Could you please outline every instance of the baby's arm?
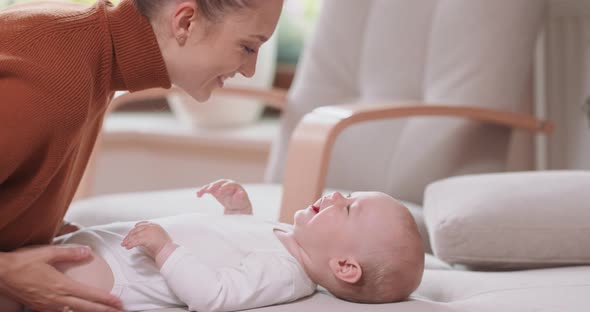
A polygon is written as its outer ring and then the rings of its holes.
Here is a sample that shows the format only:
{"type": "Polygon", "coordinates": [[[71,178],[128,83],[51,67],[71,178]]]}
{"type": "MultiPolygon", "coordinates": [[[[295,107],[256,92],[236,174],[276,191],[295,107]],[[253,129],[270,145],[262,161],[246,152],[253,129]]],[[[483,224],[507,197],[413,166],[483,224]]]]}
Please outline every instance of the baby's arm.
{"type": "MultiPolygon", "coordinates": [[[[156,224],[143,221],[137,224],[122,242],[123,246],[129,249],[141,246],[150,257],[154,258],[168,284],[178,298],[182,300],[188,306],[191,311],[233,311],[265,306],[292,301],[312,293],[313,289],[302,289],[293,285],[296,283],[295,272],[303,273],[296,264],[296,260],[283,256],[270,253],[254,253],[244,259],[239,266],[215,269],[206,266],[186,248],[174,244],[163,228],[156,224]]],[[[210,250],[204,252],[216,252],[210,250]]]]}
{"type": "Polygon", "coordinates": [[[225,179],[221,179],[203,186],[197,192],[197,196],[200,197],[208,193],[215,197],[224,207],[224,214],[252,214],[252,206],[248,196],[245,190],[241,185],[234,181],[225,179]]]}

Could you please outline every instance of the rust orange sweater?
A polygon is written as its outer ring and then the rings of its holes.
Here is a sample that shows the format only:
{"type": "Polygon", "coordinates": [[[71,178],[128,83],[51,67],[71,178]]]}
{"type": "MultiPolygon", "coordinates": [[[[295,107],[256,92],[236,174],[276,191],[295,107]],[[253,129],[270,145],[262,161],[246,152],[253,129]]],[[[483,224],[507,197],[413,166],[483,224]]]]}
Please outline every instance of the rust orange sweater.
{"type": "Polygon", "coordinates": [[[0,251],[9,251],[25,245],[49,243],[54,236],[73,197],[79,183],[100,129],[107,105],[115,90],[138,90],[155,87],[170,88],[170,81],[154,33],[147,19],[138,12],[130,0],[124,0],[116,7],[102,0],[90,8],[66,3],[29,4],[10,7],[0,11],[0,251]]]}

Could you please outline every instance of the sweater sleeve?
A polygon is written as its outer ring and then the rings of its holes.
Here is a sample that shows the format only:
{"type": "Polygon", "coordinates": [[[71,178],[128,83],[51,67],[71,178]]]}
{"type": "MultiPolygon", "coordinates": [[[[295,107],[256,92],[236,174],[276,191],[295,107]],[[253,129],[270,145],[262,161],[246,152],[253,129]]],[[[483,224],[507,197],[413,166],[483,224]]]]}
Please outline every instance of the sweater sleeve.
{"type": "MultiPolygon", "coordinates": [[[[0,142],[0,185],[4,184],[19,168],[23,164],[31,157],[35,157],[36,152],[39,152],[40,145],[43,134],[43,124],[38,107],[42,101],[41,90],[33,88],[32,85],[26,78],[20,77],[13,72],[3,70],[0,67],[0,94],[2,99],[0,102],[0,125],[1,129],[0,142]]],[[[34,174],[34,172],[24,172],[19,175],[25,180],[28,174],[34,174]]]]}
{"type": "Polygon", "coordinates": [[[239,266],[216,269],[212,269],[204,265],[189,251],[181,246],[175,250],[162,267],[161,272],[176,295],[189,306],[189,310],[202,312],[211,311],[233,311],[253,308],[288,302],[297,299],[299,294],[295,289],[296,278],[296,264],[286,257],[268,252],[253,253],[242,260],[239,266]]]}

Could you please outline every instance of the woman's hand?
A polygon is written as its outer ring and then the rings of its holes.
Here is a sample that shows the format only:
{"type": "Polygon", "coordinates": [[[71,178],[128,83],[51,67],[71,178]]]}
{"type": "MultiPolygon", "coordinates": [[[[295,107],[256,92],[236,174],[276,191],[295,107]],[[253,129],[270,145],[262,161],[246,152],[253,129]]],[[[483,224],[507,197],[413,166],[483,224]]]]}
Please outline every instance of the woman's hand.
{"type": "Polygon", "coordinates": [[[146,221],[141,221],[135,225],[135,226],[127,235],[122,242],[121,246],[130,249],[140,246],[144,248],[145,252],[154,259],[167,243],[173,242],[169,235],[160,225],[146,221]]]}
{"type": "Polygon", "coordinates": [[[197,195],[199,198],[208,193],[215,197],[217,201],[221,203],[224,207],[224,214],[252,214],[252,205],[246,192],[241,185],[234,181],[225,179],[222,179],[203,186],[197,191],[197,195]]]}
{"type": "Polygon", "coordinates": [[[69,247],[47,246],[20,249],[9,253],[0,253],[0,293],[36,311],[64,311],[66,307],[74,311],[101,312],[114,312],[124,310],[121,301],[116,297],[103,290],[85,285],[70,279],[53,267],[52,263],[63,262],[77,262],[87,259],[90,254],[89,247],[69,247]]]}

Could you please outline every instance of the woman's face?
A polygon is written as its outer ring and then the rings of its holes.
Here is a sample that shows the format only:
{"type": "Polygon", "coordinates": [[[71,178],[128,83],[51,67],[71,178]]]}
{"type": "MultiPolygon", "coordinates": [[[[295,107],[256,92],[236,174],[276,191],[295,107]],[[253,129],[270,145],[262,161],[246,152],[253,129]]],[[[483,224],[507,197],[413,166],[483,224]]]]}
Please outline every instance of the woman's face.
{"type": "Polygon", "coordinates": [[[201,15],[194,1],[182,2],[176,2],[172,1],[165,14],[168,18],[163,18],[165,25],[157,33],[158,40],[172,83],[183,89],[194,98],[199,101],[206,101],[214,89],[223,87],[224,80],[237,74],[241,74],[246,77],[251,77],[255,74],[258,52],[262,44],[271,37],[276,27],[283,5],[283,0],[257,0],[255,6],[234,10],[230,10],[217,21],[209,21],[201,15]]]}

